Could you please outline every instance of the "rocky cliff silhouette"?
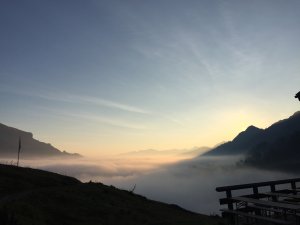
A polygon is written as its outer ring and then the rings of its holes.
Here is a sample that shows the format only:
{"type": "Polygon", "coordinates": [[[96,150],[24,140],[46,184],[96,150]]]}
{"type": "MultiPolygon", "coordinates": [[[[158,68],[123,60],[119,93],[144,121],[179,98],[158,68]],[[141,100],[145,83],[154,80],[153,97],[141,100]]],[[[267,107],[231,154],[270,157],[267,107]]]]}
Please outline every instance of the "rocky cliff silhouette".
{"type": "Polygon", "coordinates": [[[22,143],[21,156],[22,158],[35,157],[80,157],[80,155],[75,153],[73,154],[63,151],[61,151],[50,144],[39,141],[33,138],[33,133],[27,132],[11,127],[5,125],[0,123],[0,157],[11,157],[15,158],[17,154],[19,137],[21,138],[22,143]]]}

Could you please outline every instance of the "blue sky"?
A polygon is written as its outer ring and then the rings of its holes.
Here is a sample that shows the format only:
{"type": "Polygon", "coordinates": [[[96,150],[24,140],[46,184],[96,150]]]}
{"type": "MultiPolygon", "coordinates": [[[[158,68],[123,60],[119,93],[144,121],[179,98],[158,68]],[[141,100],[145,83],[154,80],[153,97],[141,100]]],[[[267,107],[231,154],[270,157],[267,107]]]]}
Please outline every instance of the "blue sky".
{"type": "Polygon", "coordinates": [[[158,149],[189,148],[194,146],[211,145],[233,138],[236,134],[251,124],[261,127],[265,127],[278,120],[288,116],[300,108],[293,96],[300,88],[300,2],[291,0],[236,1],[172,0],[153,1],[139,0],[114,1],[90,0],[32,0],[26,1],[14,0],[0,2],[0,109],[1,123],[33,132],[36,138],[51,143],[60,148],[85,154],[99,154],[153,148],[158,149]]]}

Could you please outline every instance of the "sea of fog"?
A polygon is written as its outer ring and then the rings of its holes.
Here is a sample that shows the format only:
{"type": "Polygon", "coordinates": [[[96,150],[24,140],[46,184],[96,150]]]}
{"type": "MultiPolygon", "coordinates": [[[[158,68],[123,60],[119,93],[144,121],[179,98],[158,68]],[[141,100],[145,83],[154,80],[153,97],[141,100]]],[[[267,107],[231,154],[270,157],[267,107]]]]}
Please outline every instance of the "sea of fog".
{"type": "Polygon", "coordinates": [[[237,162],[242,158],[238,157],[199,157],[192,159],[187,159],[176,162],[170,160],[166,160],[148,157],[119,157],[104,157],[100,159],[91,159],[87,158],[67,160],[22,160],[20,165],[34,168],[38,168],[58,173],[75,177],[85,182],[88,181],[100,182],[108,185],[112,185],[125,190],[132,190],[135,185],[134,193],[140,194],[150,199],[178,205],[191,211],[208,214],[218,214],[220,207],[218,199],[225,196],[224,193],[217,193],[214,188],[221,186],[263,181],[292,178],[297,176],[297,174],[289,174],[281,172],[261,170],[253,168],[237,166],[237,162]]]}

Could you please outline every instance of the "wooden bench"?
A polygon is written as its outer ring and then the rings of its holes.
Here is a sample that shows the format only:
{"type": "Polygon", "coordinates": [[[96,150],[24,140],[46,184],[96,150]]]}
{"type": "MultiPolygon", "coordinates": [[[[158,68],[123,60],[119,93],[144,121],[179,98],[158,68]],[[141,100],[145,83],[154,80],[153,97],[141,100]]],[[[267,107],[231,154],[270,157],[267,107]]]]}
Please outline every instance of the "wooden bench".
{"type": "Polygon", "coordinates": [[[287,225],[293,224],[292,223],[291,221],[287,221],[273,218],[269,217],[262,216],[256,215],[251,214],[238,211],[234,210],[225,209],[221,209],[222,212],[238,215],[245,217],[253,218],[254,219],[266,221],[278,224],[287,225]]]}

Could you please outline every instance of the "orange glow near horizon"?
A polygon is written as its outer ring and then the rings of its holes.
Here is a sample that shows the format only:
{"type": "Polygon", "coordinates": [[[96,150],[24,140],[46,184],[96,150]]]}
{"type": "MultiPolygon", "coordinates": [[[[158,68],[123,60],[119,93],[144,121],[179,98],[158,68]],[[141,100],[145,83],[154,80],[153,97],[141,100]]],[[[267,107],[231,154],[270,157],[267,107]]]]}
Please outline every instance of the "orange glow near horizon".
{"type": "Polygon", "coordinates": [[[257,126],[259,128],[265,128],[281,119],[288,117],[294,113],[287,113],[287,116],[280,113],[271,116],[267,113],[262,114],[254,111],[239,109],[241,110],[229,110],[207,116],[201,121],[201,118],[193,113],[190,118],[195,118],[186,121],[186,123],[179,127],[170,127],[162,123],[158,126],[142,132],[122,133],[118,132],[104,135],[97,136],[98,132],[101,135],[101,131],[93,130],[93,135],[83,134],[67,135],[63,134],[58,137],[59,133],[49,139],[45,137],[38,138],[41,140],[45,139],[59,149],[78,153],[83,155],[96,157],[98,156],[117,155],[121,153],[151,149],[159,150],[180,149],[190,149],[194,147],[200,147],[205,146],[212,147],[219,143],[232,140],[237,135],[251,125],[257,126]]]}

